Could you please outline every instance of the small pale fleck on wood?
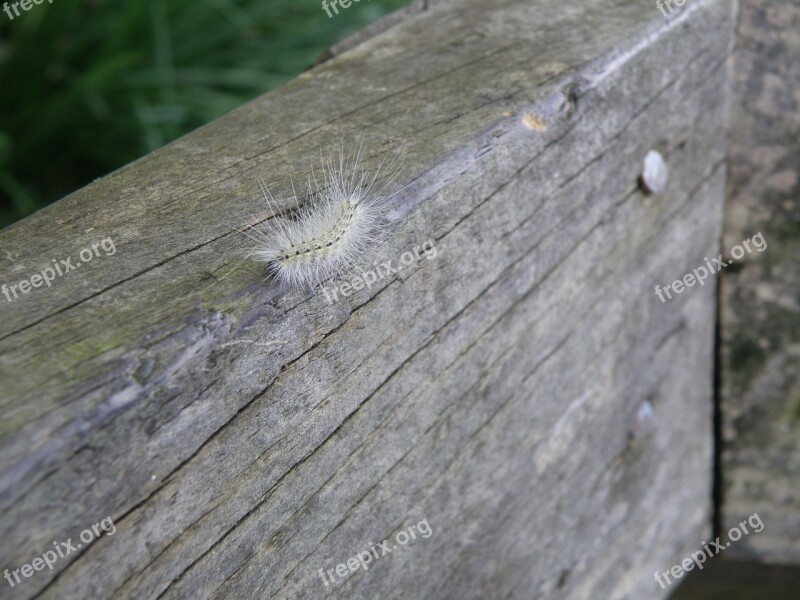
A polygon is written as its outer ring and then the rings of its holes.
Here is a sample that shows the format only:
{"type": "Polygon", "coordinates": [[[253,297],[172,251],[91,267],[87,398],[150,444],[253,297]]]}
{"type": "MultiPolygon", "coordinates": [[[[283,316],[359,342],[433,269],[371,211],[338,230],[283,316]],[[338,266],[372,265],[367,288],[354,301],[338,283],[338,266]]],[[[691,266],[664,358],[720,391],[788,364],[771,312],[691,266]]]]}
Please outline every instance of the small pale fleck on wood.
{"type": "Polygon", "coordinates": [[[540,132],[547,131],[548,128],[546,123],[542,117],[538,115],[532,114],[525,114],[521,122],[527,127],[532,130],[540,132]]]}
{"type": "Polygon", "coordinates": [[[643,165],[643,172],[639,179],[640,185],[647,194],[662,194],[666,189],[668,184],[669,172],[665,159],[658,151],[650,150],[645,157],[643,165]]]}
{"type": "Polygon", "coordinates": [[[639,407],[637,411],[630,420],[629,425],[629,434],[634,439],[642,437],[653,430],[655,426],[654,419],[654,412],[652,404],[648,401],[644,401],[639,407]]]}

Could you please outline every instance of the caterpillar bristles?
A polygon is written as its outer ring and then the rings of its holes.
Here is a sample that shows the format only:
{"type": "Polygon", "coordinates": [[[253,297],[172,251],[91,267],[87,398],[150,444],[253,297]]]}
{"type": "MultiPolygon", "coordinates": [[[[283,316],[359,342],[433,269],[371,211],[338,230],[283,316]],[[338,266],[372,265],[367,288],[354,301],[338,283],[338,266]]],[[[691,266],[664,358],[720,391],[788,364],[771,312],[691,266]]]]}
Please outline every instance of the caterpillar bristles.
{"type": "MultiPolygon", "coordinates": [[[[385,157],[371,176],[362,167],[364,149],[363,140],[359,140],[346,155],[342,144],[337,162],[323,160],[324,185],[320,186],[313,173],[309,178],[306,202],[290,217],[275,216],[264,224],[250,228],[253,235],[245,233],[259,244],[250,255],[256,260],[267,263],[268,269],[276,281],[285,286],[296,289],[314,285],[341,274],[356,262],[372,256],[381,244],[387,223],[386,214],[391,205],[391,198],[400,190],[388,191],[398,176],[400,155],[398,150],[387,165],[385,157]]],[[[275,200],[262,180],[261,189],[270,210],[274,214],[275,200]]],[[[300,204],[292,185],[294,205],[300,204]]]]}

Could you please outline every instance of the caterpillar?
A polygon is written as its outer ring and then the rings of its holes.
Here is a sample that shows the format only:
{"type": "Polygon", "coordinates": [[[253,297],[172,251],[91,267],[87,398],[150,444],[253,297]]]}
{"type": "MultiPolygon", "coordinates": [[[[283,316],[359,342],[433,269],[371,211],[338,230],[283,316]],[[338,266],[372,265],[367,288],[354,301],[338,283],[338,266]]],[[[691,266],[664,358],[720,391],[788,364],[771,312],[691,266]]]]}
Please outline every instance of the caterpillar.
{"type": "MultiPolygon", "coordinates": [[[[398,175],[401,155],[399,149],[389,162],[385,156],[372,174],[363,168],[364,146],[363,137],[346,153],[343,141],[337,160],[322,160],[323,185],[319,185],[313,173],[309,178],[307,199],[292,217],[275,216],[273,208],[274,199],[262,180],[261,191],[273,215],[264,225],[252,228],[257,247],[250,253],[254,260],[266,263],[269,272],[280,285],[295,289],[311,286],[340,275],[359,259],[373,254],[379,246],[387,225],[387,212],[398,190],[390,191],[398,175]]],[[[301,204],[293,188],[294,205],[301,204]]]]}

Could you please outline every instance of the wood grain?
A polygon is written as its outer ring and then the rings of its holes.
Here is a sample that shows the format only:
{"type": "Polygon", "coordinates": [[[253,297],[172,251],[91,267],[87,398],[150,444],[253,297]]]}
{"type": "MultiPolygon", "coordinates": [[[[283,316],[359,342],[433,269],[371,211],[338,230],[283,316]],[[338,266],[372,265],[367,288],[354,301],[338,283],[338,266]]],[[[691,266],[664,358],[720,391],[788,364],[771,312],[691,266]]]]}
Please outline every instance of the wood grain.
{"type": "Polygon", "coordinates": [[[766,529],[731,546],[731,556],[778,564],[800,564],[800,292],[800,74],[800,1],[744,0],[741,7],[736,56],[735,93],[730,122],[730,177],[727,194],[724,248],[729,249],[761,231],[768,249],[745,256],[736,269],[724,272],[721,299],[721,428],[722,440],[720,525],[723,533],[757,511],[766,529]]]}
{"type": "Polygon", "coordinates": [[[117,254],[97,259],[4,307],[0,323],[2,564],[14,568],[110,514],[118,530],[19,585],[17,598],[307,598],[329,593],[344,598],[623,598],[664,597],[652,576],[686,556],[710,532],[714,286],[692,289],[663,305],[652,290],[681,277],[718,248],[721,231],[733,8],[728,0],[696,0],[668,21],[651,5],[620,0],[463,2],[431,7],[325,61],[290,83],[70,196],[0,233],[1,282],[14,282],[100,238],[113,237],[117,254]],[[320,291],[281,292],[255,264],[239,264],[250,243],[233,228],[269,218],[256,184],[261,175],[282,198],[318,161],[363,131],[372,166],[403,142],[405,159],[392,229],[378,253],[388,261],[430,238],[438,254],[331,305],[320,291]],[[434,532],[327,590],[318,575],[425,517],[434,532]],[[666,153],[672,175],[666,194],[646,197],[637,186],[642,158],[653,147],[666,153]],[[629,420],[646,400],[654,406],[654,430],[634,440],[629,420]]]}

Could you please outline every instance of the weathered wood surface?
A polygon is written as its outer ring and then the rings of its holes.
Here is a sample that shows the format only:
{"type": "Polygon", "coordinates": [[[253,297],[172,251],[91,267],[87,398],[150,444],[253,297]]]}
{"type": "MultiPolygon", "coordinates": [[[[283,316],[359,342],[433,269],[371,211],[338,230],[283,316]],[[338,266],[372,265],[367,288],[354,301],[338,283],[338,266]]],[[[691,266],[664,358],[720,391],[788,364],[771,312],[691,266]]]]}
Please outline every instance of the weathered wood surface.
{"type": "Polygon", "coordinates": [[[283,87],[99,181],[0,233],[0,282],[12,282],[110,235],[117,250],[4,307],[0,324],[2,565],[15,568],[104,517],[111,515],[118,529],[11,590],[19,598],[307,598],[329,593],[341,598],[656,598],[664,595],[652,578],[697,548],[710,527],[714,288],[708,284],[662,305],[652,288],[681,277],[718,248],[725,177],[725,121],[734,9],[728,0],[697,0],[669,22],[651,5],[618,0],[507,2],[466,1],[428,9],[326,61],[283,87]],[[329,306],[320,291],[281,292],[249,263],[236,267],[249,243],[231,229],[269,216],[257,197],[258,175],[283,192],[328,150],[363,130],[373,166],[399,140],[406,142],[405,189],[393,215],[397,221],[379,254],[387,261],[431,237],[439,255],[329,306]],[[318,574],[424,517],[434,533],[326,590],[318,574]],[[636,186],[643,156],[655,146],[668,154],[672,178],[667,194],[646,198],[636,186]],[[654,430],[631,440],[630,420],[645,400],[654,406],[654,430]]]}
{"type": "Polygon", "coordinates": [[[731,547],[730,556],[776,563],[800,563],[800,260],[800,49],[800,2],[796,0],[744,0],[740,11],[736,56],[736,85],[730,123],[731,154],[724,248],[730,248],[761,230],[769,248],[762,253],[749,256],[736,271],[722,273],[722,382],[721,391],[723,447],[721,524],[723,532],[756,511],[765,522],[765,531],[742,539],[731,547]]]}

